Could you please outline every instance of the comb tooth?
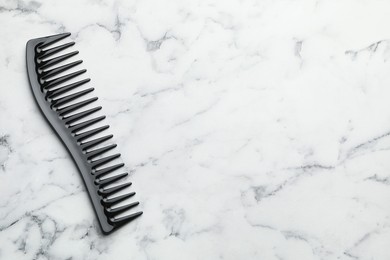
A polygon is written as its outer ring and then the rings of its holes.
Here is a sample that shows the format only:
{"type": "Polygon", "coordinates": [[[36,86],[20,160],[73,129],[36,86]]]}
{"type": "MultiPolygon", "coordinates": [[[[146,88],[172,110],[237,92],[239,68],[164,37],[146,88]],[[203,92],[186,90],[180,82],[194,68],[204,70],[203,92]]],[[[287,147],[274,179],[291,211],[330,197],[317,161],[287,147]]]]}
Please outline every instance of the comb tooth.
{"type": "Polygon", "coordinates": [[[99,116],[101,117],[94,118],[81,123],[80,123],[70,126],[70,130],[71,128],[73,133],[81,130],[98,122],[106,118],[105,116],[99,116]]]}
{"type": "Polygon", "coordinates": [[[39,49],[41,50],[61,40],[71,35],[70,33],[61,33],[63,34],[59,34],[52,36],[48,37],[43,44],[39,45],[39,49]]]}
{"type": "Polygon", "coordinates": [[[58,57],[47,60],[43,60],[39,59],[37,60],[38,66],[40,69],[44,69],[59,63],[69,58],[78,54],[79,53],[78,51],[74,51],[74,52],[69,53],[59,56],[58,57]]]}
{"type": "Polygon", "coordinates": [[[119,225],[119,224],[121,225],[138,217],[144,213],[141,211],[139,212],[135,213],[121,217],[113,217],[109,219],[111,223],[119,225]]]}
{"type": "Polygon", "coordinates": [[[129,175],[127,174],[129,173],[123,173],[121,174],[120,174],[103,179],[99,179],[99,178],[95,180],[95,184],[97,185],[101,185],[101,186],[109,184],[119,180],[129,175]]]}
{"type": "Polygon", "coordinates": [[[48,88],[50,88],[60,84],[78,76],[86,72],[87,71],[86,69],[82,69],[82,70],[77,71],[51,80],[44,81],[43,86],[44,87],[47,89],[48,88]]]}
{"type": "Polygon", "coordinates": [[[106,187],[100,188],[98,192],[99,192],[100,195],[109,195],[120,191],[132,185],[131,181],[126,183],[120,184],[116,186],[110,187],[111,188],[106,187]]]}
{"type": "Polygon", "coordinates": [[[99,99],[96,97],[94,97],[89,99],[73,104],[68,106],[60,109],[58,109],[60,116],[64,116],[64,115],[89,104],[99,99]]]}
{"type": "Polygon", "coordinates": [[[65,124],[70,124],[75,121],[79,119],[83,118],[98,111],[102,109],[102,107],[100,106],[98,106],[79,113],[73,115],[68,117],[63,118],[64,121],[65,119],[65,124]]]}
{"type": "Polygon", "coordinates": [[[121,195],[111,198],[105,198],[102,200],[102,204],[108,206],[113,204],[118,203],[127,199],[135,195],[137,193],[133,192],[132,192],[125,194],[121,195]]]}
{"type": "Polygon", "coordinates": [[[103,131],[109,128],[109,125],[104,125],[106,126],[99,127],[80,134],[76,134],[77,141],[79,142],[86,138],[87,138],[103,131]]]}
{"type": "Polygon", "coordinates": [[[121,154],[119,153],[116,154],[99,159],[91,162],[92,166],[92,168],[96,168],[97,167],[108,163],[112,161],[117,158],[119,158],[121,154]]]}
{"type": "Polygon", "coordinates": [[[124,166],[124,163],[120,163],[118,164],[101,169],[93,172],[93,173],[96,177],[97,178],[98,178],[103,175],[107,174],[116,170],[124,166]]]}
{"type": "Polygon", "coordinates": [[[112,138],[113,137],[112,133],[111,135],[107,135],[90,141],[82,143],[80,145],[83,151],[84,151],[97,145],[112,138]]]}
{"type": "Polygon", "coordinates": [[[112,145],[105,146],[105,147],[94,150],[87,153],[88,158],[86,159],[92,159],[92,158],[102,154],[110,150],[114,149],[117,145],[115,144],[110,144],[112,145]]]}
{"type": "Polygon", "coordinates": [[[110,207],[106,209],[106,212],[110,214],[116,213],[117,214],[123,212],[132,208],[140,204],[138,203],[140,202],[135,202],[128,204],[117,207],[110,207]]]}
{"type": "Polygon", "coordinates": [[[67,103],[78,98],[91,92],[95,89],[93,88],[89,88],[82,91],[77,92],[73,94],[60,98],[52,101],[52,104],[56,107],[58,107],[67,103]]]}
{"type": "Polygon", "coordinates": [[[42,74],[42,79],[45,79],[59,74],[65,71],[82,63],[83,61],[81,60],[79,60],[74,62],[55,68],[50,70],[42,71],[41,76],[42,74]]]}
{"type": "Polygon", "coordinates": [[[41,50],[38,55],[38,56],[40,59],[44,59],[59,52],[72,46],[76,43],[74,42],[70,42],[56,47],[45,50],[41,50]]]}
{"type": "Polygon", "coordinates": [[[47,92],[47,96],[48,98],[52,98],[59,95],[66,93],[66,92],[71,90],[86,83],[90,81],[90,79],[89,78],[82,80],[59,88],[58,88],[54,90],[50,90],[47,92]]]}

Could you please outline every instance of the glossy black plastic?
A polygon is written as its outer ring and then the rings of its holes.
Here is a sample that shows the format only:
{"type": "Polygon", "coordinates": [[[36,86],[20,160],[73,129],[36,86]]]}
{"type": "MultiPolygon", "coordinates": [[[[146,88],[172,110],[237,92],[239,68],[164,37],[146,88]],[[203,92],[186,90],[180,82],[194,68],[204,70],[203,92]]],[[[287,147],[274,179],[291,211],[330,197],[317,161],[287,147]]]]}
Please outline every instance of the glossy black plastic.
{"type": "Polygon", "coordinates": [[[90,79],[75,80],[87,70],[80,70],[61,76],[56,77],[56,75],[65,73],[70,69],[82,63],[81,59],[59,66],[54,66],[78,54],[78,51],[62,54],[65,50],[74,45],[74,41],[50,48],[55,43],[69,36],[70,32],[56,35],[28,40],[26,47],[26,57],[28,77],[32,91],[37,103],[47,120],[63,142],[73,158],[81,174],[88,192],[101,227],[104,234],[108,234],[116,228],[142,215],[142,211],[126,214],[140,203],[137,202],[124,203],[136,193],[127,191],[123,192],[131,183],[122,181],[129,173],[114,174],[117,170],[123,167],[123,162],[107,166],[120,156],[120,154],[105,156],[98,159],[93,159],[115,148],[116,144],[100,146],[113,137],[112,135],[96,136],[107,129],[108,125],[96,127],[97,123],[103,120],[105,115],[82,121],[84,117],[90,116],[100,110],[100,106],[94,107],[75,114],[74,111],[82,109],[96,101],[97,97],[85,99],[81,98],[95,89],[89,88],[74,92],[88,83],[90,79]],[[81,131],[84,129],[93,126],[93,130],[81,131]]]}

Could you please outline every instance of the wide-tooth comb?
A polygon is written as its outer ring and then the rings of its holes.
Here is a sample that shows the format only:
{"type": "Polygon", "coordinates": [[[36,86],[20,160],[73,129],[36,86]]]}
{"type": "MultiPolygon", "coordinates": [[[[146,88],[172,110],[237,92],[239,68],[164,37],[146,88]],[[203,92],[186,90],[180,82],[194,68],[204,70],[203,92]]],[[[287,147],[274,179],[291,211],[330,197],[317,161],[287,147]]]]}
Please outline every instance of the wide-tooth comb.
{"type": "Polygon", "coordinates": [[[27,72],[31,89],[42,112],[71,154],[82,176],[100,224],[104,234],[108,234],[116,228],[140,216],[142,211],[129,213],[128,210],[133,209],[140,202],[125,202],[135,195],[135,192],[123,191],[132,184],[122,180],[129,174],[121,172],[116,174],[114,172],[123,167],[123,162],[112,165],[113,161],[120,157],[120,154],[106,155],[109,151],[115,148],[116,144],[101,145],[111,139],[114,135],[105,135],[100,137],[96,136],[107,129],[108,125],[97,127],[96,124],[104,120],[105,116],[91,117],[101,109],[100,105],[87,109],[98,97],[88,98],[83,97],[93,92],[93,88],[78,90],[90,81],[90,78],[78,80],[75,79],[87,71],[83,69],[69,72],[69,70],[81,64],[82,60],[73,61],[63,65],[59,65],[78,54],[78,50],[64,54],[60,53],[74,45],[74,42],[66,43],[56,47],[49,47],[55,43],[68,37],[70,32],[56,35],[34,39],[27,42],[26,51],[27,72]],[[84,111],[75,112],[80,109],[84,111]],[[92,130],[83,130],[87,128],[92,130]]]}

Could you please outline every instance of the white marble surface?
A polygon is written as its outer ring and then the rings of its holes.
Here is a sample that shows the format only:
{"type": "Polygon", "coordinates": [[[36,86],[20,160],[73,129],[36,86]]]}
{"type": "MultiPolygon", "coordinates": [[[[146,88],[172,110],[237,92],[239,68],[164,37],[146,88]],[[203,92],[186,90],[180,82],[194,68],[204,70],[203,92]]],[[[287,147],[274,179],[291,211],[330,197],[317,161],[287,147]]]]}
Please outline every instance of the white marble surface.
{"type": "Polygon", "coordinates": [[[390,2],[369,0],[219,1],[106,1],[2,1],[0,8],[0,259],[241,259],[289,260],[322,259],[362,259],[389,260],[390,253],[390,2]],[[65,149],[39,112],[28,86],[25,65],[25,44],[28,39],[65,32],[70,32],[98,95],[134,184],[144,215],[140,218],[109,236],[102,236],[77,169],[65,149]]]}

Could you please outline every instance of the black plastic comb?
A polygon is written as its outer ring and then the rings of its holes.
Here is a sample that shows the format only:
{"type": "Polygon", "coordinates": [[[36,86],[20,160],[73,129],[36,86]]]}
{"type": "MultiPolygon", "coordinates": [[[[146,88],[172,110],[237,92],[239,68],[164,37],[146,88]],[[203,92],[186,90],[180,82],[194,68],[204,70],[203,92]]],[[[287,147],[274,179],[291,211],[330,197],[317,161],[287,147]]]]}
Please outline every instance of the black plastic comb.
{"type": "Polygon", "coordinates": [[[101,146],[107,144],[113,135],[101,135],[109,126],[97,126],[106,116],[94,116],[103,107],[97,106],[87,108],[99,98],[95,97],[85,99],[86,95],[94,90],[93,88],[81,89],[90,79],[75,80],[75,78],[86,72],[85,69],[69,72],[73,68],[82,63],[82,59],[62,65],[68,59],[77,55],[78,51],[58,55],[75,44],[72,42],[53,47],[49,47],[57,42],[69,36],[70,32],[56,35],[28,40],[26,47],[26,59],[29,82],[36,100],[42,112],[71,154],[82,176],[103,232],[107,234],[116,228],[140,216],[142,212],[129,213],[139,202],[125,203],[136,193],[127,191],[131,183],[122,181],[129,173],[116,174],[116,171],[124,166],[124,164],[114,162],[121,154],[107,155],[105,154],[115,148],[116,144],[101,146]]]}

